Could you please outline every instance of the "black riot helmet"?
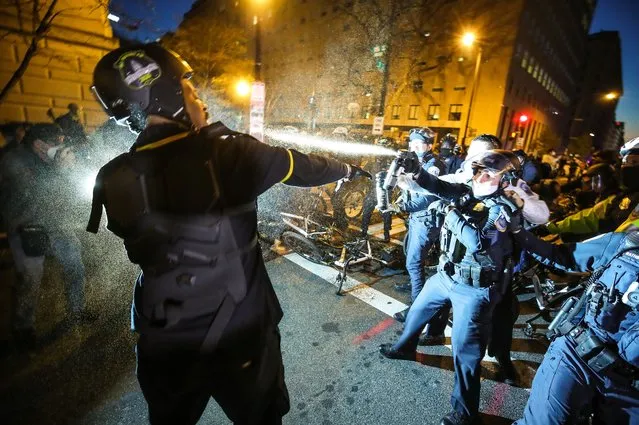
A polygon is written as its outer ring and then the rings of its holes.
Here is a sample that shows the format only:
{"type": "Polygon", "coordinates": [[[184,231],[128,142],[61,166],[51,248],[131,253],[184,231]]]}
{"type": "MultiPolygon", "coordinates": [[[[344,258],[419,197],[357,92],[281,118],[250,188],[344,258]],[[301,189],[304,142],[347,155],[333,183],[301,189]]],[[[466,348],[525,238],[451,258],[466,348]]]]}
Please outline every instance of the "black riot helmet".
{"type": "Polygon", "coordinates": [[[454,134],[448,133],[446,135],[442,137],[440,144],[440,149],[449,149],[452,151],[457,143],[457,138],[454,134]]]}
{"type": "Polygon", "coordinates": [[[502,182],[507,181],[512,184],[515,185],[518,179],[521,178],[522,170],[521,164],[519,158],[511,151],[499,149],[493,149],[478,155],[476,159],[473,160],[472,165],[473,172],[476,173],[481,170],[488,170],[494,173],[498,173],[502,175],[502,182]]]}
{"type": "Polygon", "coordinates": [[[147,116],[151,114],[161,116],[181,123],[190,128],[192,124],[185,108],[182,90],[181,79],[190,78],[193,72],[190,66],[175,53],[155,43],[118,48],[110,52],[99,61],[94,70],[92,90],[109,115],[119,123],[129,125],[133,131],[142,131],[147,116]]]}

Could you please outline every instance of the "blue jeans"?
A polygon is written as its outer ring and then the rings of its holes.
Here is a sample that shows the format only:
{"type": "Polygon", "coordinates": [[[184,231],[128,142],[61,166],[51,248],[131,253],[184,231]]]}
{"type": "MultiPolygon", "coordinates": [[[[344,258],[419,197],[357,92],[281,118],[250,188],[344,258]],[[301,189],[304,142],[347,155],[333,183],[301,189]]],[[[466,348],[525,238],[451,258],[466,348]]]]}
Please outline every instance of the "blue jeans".
{"type": "MultiPolygon", "coordinates": [[[[16,288],[13,329],[20,330],[34,328],[35,314],[44,267],[45,256],[29,257],[24,252],[20,236],[17,231],[9,231],[8,236],[9,244],[14,260],[18,277],[16,288]]],[[[71,230],[55,230],[49,232],[49,252],[62,265],[64,279],[66,286],[66,294],[69,312],[73,314],[81,312],[85,306],[85,270],[81,256],[81,245],[76,235],[71,230]]]]}
{"type": "Polygon", "coordinates": [[[595,396],[604,397],[606,402],[598,404],[597,418],[602,419],[605,424],[610,425],[622,424],[631,425],[639,425],[639,391],[630,388],[628,382],[621,376],[601,376],[593,371],[576,353],[573,343],[565,337],[559,337],[551,344],[534,378],[530,395],[524,411],[524,417],[516,422],[517,425],[556,425],[569,423],[586,407],[591,405],[595,396]]]}
{"type": "Polygon", "coordinates": [[[406,268],[410,278],[411,288],[411,302],[415,300],[424,286],[425,280],[425,276],[424,267],[427,254],[432,245],[438,241],[440,232],[440,228],[432,226],[428,221],[424,222],[424,216],[417,218],[411,218],[409,222],[408,239],[406,249],[406,268]]]}
{"type": "Polygon", "coordinates": [[[480,393],[480,363],[484,355],[490,335],[493,310],[501,297],[501,292],[495,284],[489,288],[477,288],[453,281],[448,275],[441,271],[428,279],[423,289],[410,308],[407,316],[403,333],[393,349],[415,351],[420,333],[429,322],[443,308],[452,306],[454,314],[452,330],[452,349],[455,379],[451,402],[453,410],[473,417],[478,413],[480,393]]]}

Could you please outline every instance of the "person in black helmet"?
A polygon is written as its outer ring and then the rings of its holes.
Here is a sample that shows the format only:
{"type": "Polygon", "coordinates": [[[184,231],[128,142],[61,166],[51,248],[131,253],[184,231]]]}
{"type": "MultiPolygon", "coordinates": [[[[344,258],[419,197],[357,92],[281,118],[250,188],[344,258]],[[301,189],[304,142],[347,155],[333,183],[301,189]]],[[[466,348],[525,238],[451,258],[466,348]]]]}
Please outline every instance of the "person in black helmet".
{"type": "Polygon", "coordinates": [[[444,175],[445,174],[451,174],[456,172],[461,166],[463,160],[456,152],[457,142],[457,138],[455,135],[448,133],[442,139],[440,143],[439,150],[439,156],[446,168],[444,175]]]}
{"type": "Polygon", "coordinates": [[[266,271],[256,234],[256,197],[278,182],[298,186],[313,186],[369,174],[358,167],[288,149],[272,147],[244,134],[234,132],[219,122],[208,125],[206,108],[189,79],[193,70],[176,54],[155,43],[116,49],[102,58],[95,67],[93,91],[111,117],[140,134],[131,149],[103,166],[96,178],[91,215],[87,230],[97,233],[103,205],[108,219],[107,228],[123,240],[130,260],[142,268],[135,285],[132,309],[132,327],[139,335],[137,346],[137,377],[148,406],[150,424],[197,424],[211,396],[217,401],[231,421],[237,424],[281,424],[281,418],[289,409],[288,393],[284,381],[278,324],[283,314],[266,271]]]}

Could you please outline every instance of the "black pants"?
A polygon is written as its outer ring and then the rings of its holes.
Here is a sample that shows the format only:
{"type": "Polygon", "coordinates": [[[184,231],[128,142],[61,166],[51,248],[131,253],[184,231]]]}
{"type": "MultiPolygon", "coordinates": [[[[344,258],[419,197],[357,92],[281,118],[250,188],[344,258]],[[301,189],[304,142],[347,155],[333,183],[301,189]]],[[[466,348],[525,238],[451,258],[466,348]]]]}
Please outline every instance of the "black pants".
{"type": "Polygon", "coordinates": [[[274,330],[266,339],[261,353],[244,356],[201,355],[197,352],[179,352],[156,354],[139,344],[137,348],[137,377],[149,409],[149,420],[152,425],[185,425],[196,424],[202,415],[211,397],[215,399],[230,420],[236,424],[249,425],[278,425],[282,423],[282,416],[288,412],[289,408],[288,392],[284,381],[284,373],[278,331],[274,330]]]}
{"type": "Polygon", "coordinates": [[[500,302],[495,307],[493,314],[491,339],[488,346],[488,351],[489,355],[499,358],[510,359],[510,355],[512,346],[513,334],[513,329],[519,315],[519,301],[513,293],[512,288],[509,284],[509,286],[500,302]]]}

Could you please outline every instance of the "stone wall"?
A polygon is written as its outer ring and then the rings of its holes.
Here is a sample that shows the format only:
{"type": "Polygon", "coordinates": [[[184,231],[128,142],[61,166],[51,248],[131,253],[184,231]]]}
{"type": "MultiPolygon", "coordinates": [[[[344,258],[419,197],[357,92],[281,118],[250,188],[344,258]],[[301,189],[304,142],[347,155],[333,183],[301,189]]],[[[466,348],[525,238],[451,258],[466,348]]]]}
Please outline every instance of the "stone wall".
{"type": "MultiPolygon", "coordinates": [[[[59,0],[54,9],[59,14],[53,19],[51,29],[40,42],[36,53],[23,76],[0,104],[0,124],[13,121],[52,122],[46,112],[50,107],[56,116],[66,113],[68,104],[72,102],[82,106],[81,118],[89,130],[103,123],[107,117],[91,93],[90,88],[94,66],[101,56],[118,45],[107,19],[106,3],[99,0],[59,0]]],[[[51,0],[31,0],[22,4],[22,11],[15,6],[0,6],[0,87],[4,87],[23,59],[34,34],[33,2],[41,6],[39,14],[43,16],[51,0]]]]}

